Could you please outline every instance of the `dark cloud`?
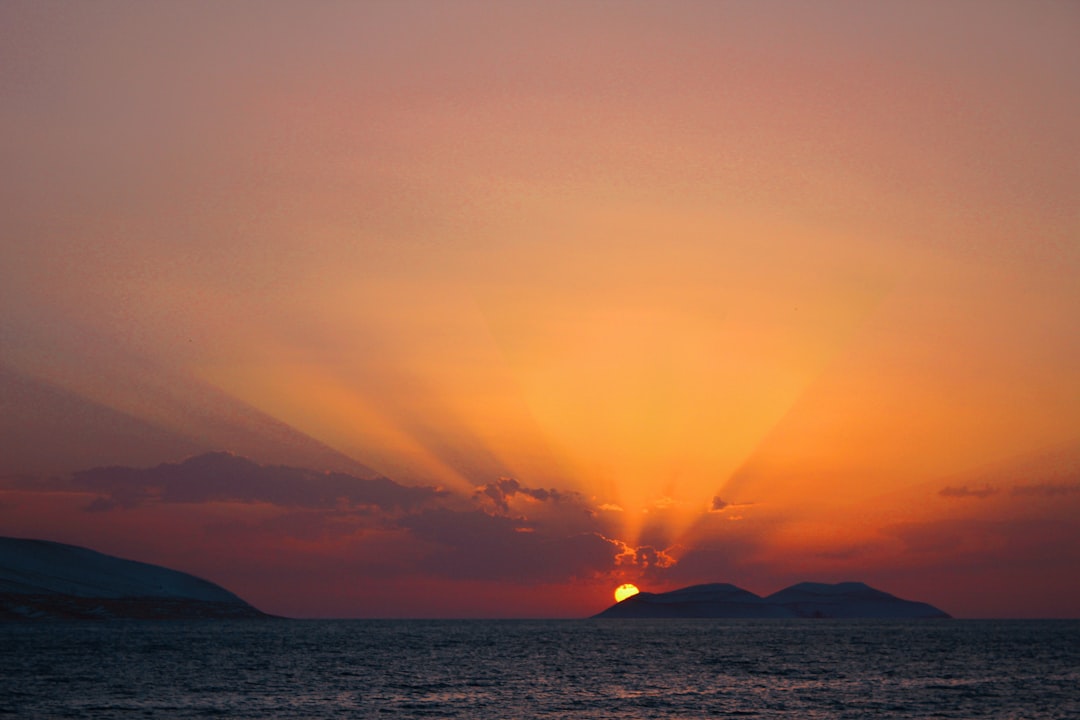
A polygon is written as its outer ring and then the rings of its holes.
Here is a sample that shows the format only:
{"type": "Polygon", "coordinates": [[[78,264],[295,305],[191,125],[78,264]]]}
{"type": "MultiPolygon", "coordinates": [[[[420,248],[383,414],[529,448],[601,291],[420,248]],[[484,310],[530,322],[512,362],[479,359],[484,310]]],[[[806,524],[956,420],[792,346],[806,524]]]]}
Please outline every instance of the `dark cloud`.
{"type": "Polygon", "coordinates": [[[339,539],[348,536],[360,536],[367,530],[384,527],[384,519],[377,510],[359,508],[347,510],[331,510],[305,509],[291,510],[256,521],[233,519],[212,521],[205,524],[204,529],[210,535],[229,538],[248,537],[271,537],[277,540],[288,538],[310,542],[339,539]]]}
{"type": "Polygon", "coordinates": [[[718,496],[714,496],[710,508],[710,512],[718,513],[726,510],[751,506],[756,503],[751,502],[742,502],[744,503],[729,502],[724,500],[718,496]]]}
{"type": "Polygon", "coordinates": [[[1012,488],[1012,495],[1017,496],[1036,496],[1051,497],[1062,496],[1080,493],[1080,484],[1070,483],[1055,484],[1047,483],[1024,485],[1019,485],[1012,488]]]}
{"type": "Polygon", "coordinates": [[[517,495],[523,495],[542,502],[562,502],[569,499],[579,499],[576,493],[568,493],[559,491],[555,489],[539,489],[527,488],[515,479],[503,477],[494,482],[486,484],[476,490],[475,496],[479,499],[488,501],[499,511],[504,513],[509,512],[510,501],[517,495]]]}
{"type": "Polygon", "coordinates": [[[438,575],[457,578],[538,582],[558,581],[612,570],[616,563],[616,557],[623,549],[621,544],[596,533],[562,534],[534,524],[522,524],[521,520],[487,513],[480,510],[458,511],[441,508],[434,508],[399,519],[399,525],[410,530],[413,535],[431,544],[433,550],[422,563],[424,570],[438,575]]]}
{"type": "Polygon", "coordinates": [[[981,487],[972,488],[965,485],[956,487],[950,486],[941,489],[938,494],[942,497],[951,498],[970,498],[985,499],[997,493],[997,489],[989,485],[985,485],[981,487]]]}
{"type": "Polygon", "coordinates": [[[197,503],[218,502],[265,503],[286,508],[329,509],[340,507],[355,508],[373,506],[386,511],[406,511],[416,509],[444,495],[443,491],[433,487],[407,487],[382,477],[370,479],[359,478],[346,473],[328,473],[284,466],[264,466],[247,459],[226,453],[208,453],[177,463],[165,463],[152,468],[104,467],[74,473],[70,478],[18,482],[19,489],[94,493],[98,495],[86,508],[92,512],[134,508],[149,503],[197,503]]]}
{"type": "Polygon", "coordinates": [[[745,575],[743,565],[745,558],[751,555],[754,549],[752,543],[744,538],[730,538],[722,542],[700,542],[689,548],[679,557],[678,562],[668,567],[652,567],[647,575],[652,580],[678,585],[686,585],[699,583],[733,581],[745,575]]]}
{"type": "Polygon", "coordinates": [[[642,570],[669,568],[677,562],[667,551],[650,545],[645,545],[634,548],[622,544],[622,550],[617,559],[617,564],[629,564],[638,566],[642,570]]]}
{"type": "Polygon", "coordinates": [[[266,552],[268,548],[335,546],[366,574],[405,576],[415,574],[470,580],[491,580],[532,584],[585,578],[633,568],[648,574],[674,566],[663,537],[643,536],[636,547],[617,540],[610,513],[598,513],[579,492],[527,487],[517,480],[505,477],[483,485],[468,497],[428,487],[406,487],[386,478],[365,479],[342,473],[327,473],[285,466],[266,466],[228,453],[212,453],[149,468],[102,467],[52,479],[10,478],[6,485],[46,495],[61,493],[110,524],[119,519],[107,513],[122,512],[127,518],[163,505],[186,505],[186,522],[198,522],[206,535],[253,552],[266,552]],[[205,503],[260,504],[259,509],[219,509],[201,516],[199,506],[205,503]]]}

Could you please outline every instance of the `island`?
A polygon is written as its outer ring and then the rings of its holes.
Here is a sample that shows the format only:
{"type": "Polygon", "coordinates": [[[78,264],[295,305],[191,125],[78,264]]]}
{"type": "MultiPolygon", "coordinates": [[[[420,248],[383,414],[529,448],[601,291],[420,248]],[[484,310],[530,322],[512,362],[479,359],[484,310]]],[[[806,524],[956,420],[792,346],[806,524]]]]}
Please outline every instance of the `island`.
{"type": "Polygon", "coordinates": [[[0,621],[141,619],[146,620],[237,619],[261,619],[270,617],[227,590],[202,578],[160,566],[123,559],[83,547],[42,540],[0,537],[0,621]]]}
{"type": "Polygon", "coordinates": [[[641,592],[623,600],[594,616],[598,618],[807,618],[948,619],[950,615],[927,603],[902,599],[859,582],[845,582],[834,584],[802,582],[764,597],[730,584],[722,583],[696,585],[662,593],[641,592]]]}

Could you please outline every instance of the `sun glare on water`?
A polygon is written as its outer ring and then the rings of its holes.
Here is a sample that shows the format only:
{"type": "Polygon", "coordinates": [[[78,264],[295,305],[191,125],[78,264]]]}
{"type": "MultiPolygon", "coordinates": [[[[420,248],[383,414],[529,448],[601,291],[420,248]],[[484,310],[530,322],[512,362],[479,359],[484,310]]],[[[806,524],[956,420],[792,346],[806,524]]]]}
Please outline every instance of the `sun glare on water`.
{"type": "Polygon", "coordinates": [[[627,583],[622,585],[615,589],[614,594],[616,602],[621,602],[630,597],[639,593],[639,589],[635,585],[627,583]]]}

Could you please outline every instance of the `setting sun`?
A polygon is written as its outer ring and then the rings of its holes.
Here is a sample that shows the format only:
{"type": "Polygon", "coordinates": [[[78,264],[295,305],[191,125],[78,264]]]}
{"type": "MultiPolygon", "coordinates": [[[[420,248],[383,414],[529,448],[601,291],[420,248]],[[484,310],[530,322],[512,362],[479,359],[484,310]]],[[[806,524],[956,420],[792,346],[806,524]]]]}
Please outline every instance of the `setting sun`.
{"type": "Polygon", "coordinates": [[[619,586],[614,592],[614,595],[616,602],[620,602],[639,593],[639,589],[635,585],[627,583],[619,586]]]}

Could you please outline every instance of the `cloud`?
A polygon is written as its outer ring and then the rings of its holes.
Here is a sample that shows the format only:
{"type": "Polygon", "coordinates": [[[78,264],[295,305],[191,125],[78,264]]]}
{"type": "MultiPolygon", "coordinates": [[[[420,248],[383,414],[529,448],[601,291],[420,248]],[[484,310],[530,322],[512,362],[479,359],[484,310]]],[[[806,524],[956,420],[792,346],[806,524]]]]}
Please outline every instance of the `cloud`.
{"type": "Polygon", "coordinates": [[[537,501],[558,503],[570,499],[579,500],[579,496],[575,493],[562,492],[555,489],[535,489],[524,487],[517,479],[503,477],[479,487],[474,494],[476,498],[490,502],[496,510],[505,513],[509,512],[510,504],[515,497],[520,495],[537,501]]]}
{"type": "Polygon", "coordinates": [[[62,495],[82,522],[98,527],[138,529],[157,517],[171,517],[193,541],[199,531],[210,544],[225,542],[237,555],[310,554],[313,559],[335,554],[370,577],[432,576],[446,579],[534,584],[601,577],[633,568],[643,573],[657,573],[672,567],[677,563],[659,538],[636,547],[617,539],[617,513],[598,512],[579,492],[529,487],[514,478],[503,477],[478,487],[470,496],[428,487],[406,487],[386,478],[369,479],[284,466],[267,466],[227,453],[212,453],[148,468],[101,467],[58,478],[9,477],[4,483],[49,502],[62,495]]]}
{"type": "Polygon", "coordinates": [[[618,541],[614,541],[622,548],[616,559],[617,565],[634,565],[643,570],[654,569],[663,569],[671,567],[677,562],[667,551],[648,545],[633,547],[618,541]]]}
{"type": "MultiPolygon", "coordinates": [[[[708,509],[709,513],[722,513],[728,510],[732,510],[737,508],[748,507],[756,504],[752,502],[739,503],[729,502],[724,500],[718,496],[714,496],[708,509]]],[[[742,519],[742,516],[730,516],[729,519],[742,519]]]]}
{"type": "MultiPolygon", "coordinates": [[[[185,518],[209,536],[226,537],[243,548],[271,548],[290,543],[320,553],[319,547],[342,547],[394,538],[394,549],[383,549],[395,558],[394,574],[426,574],[458,579],[524,582],[556,582],[613,571],[626,546],[609,538],[611,532],[604,519],[576,492],[527,487],[516,479],[504,477],[481,486],[469,497],[427,486],[407,487],[386,478],[365,479],[342,473],[327,473],[285,466],[267,466],[227,453],[208,453],[177,463],[165,463],[150,468],[100,467],[57,478],[8,477],[4,486],[45,496],[64,495],[93,515],[110,515],[100,521],[116,524],[118,511],[136,525],[169,505],[183,505],[185,518]],[[530,505],[529,517],[511,513],[518,501],[530,505]],[[200,507],[209,504],[220,505],[212,510],[200,507]]],[[[662,552],[644,548],[631,554],[630,561],[644,565],[664,565],[662,552]]]]}
{"type": "Polygon", "coordinates": [[[46,480],[18,480],[12,486],[18,489],[61,492],[93,493],[98,495],[85,509],[96,512],[132,508],[155,503],[177,503],[196,504],[214,502],[263,503],[291,509],[319,509],[375,507],[385,511],[403,511],[415,509],[447,494],[434,486],[406,487],[383,477],[367,479],[344,473],[328,473],[284,466],[263,466],[245,458],[219,452],[196,456],[179,463],[164,463],[151,468],[103,467],[74,473],[71,477],[46,480]]]}
{"type": "Polygon", "coordinates": [[[346,511],[338,510],[304,509],[290,510],[254,521],[247,521],[236,518],[210,521],[204,524],[204,530],[210,535],[233,539],[241,537],[260,538],[272,537],[276,539],[286,538],[308,542],[336,541],[349,536],[357,536],[368,530],[379,527],[384,524],[378,513],[361,508],[346,511]]]}
{"type": "Polygon", "coordinates": [[[988,485],[976,488],[970,488],[965,485],[956,487],[950,486],[941,489],[938,494],[942,497],[951,498],[970,498],[985,499],[999,492],[995,487],[988,485]]]}
{"type": "Polygon", "coordinates": [[[416,537],[430,543],[430,553],[420,562],[423,571],[440,576],[478,580],[497,580],[547,582],[590,576],[614,569],[621,545],[595,532],[565,534],[544,526],[522,526],[521,520],[490,514],[481,510],[459,511],[442,508],[433,508],[398,519],[398,524],[416,537]]]}
{"type": "Polygon", "coordinates": [[[1011,492],[1013,496],[1035,496],[1054,497],[1080,493],[1080,484],[1061,484],[1041,483],[1043,484],[1021,485],[1013,487],[1011,492]]]}
{"type": "Polygon", "coordinates": [[[721,541],[698,541],[688,547],[682,548],[677,562],[666,567],[650,567],[650,577],[666,582],[679,585],[739,579],[748,576],[744,569],[744,564],[754,553],[756,548],[752,540],[746,537],[734,536],[721,541]]]}
{"type": "Polygon", "coordinates": [[[679,503],[671,497],[663,496],[654,501],[650,509],[657,511],[665,511],[676,507],[679,503]]]}

